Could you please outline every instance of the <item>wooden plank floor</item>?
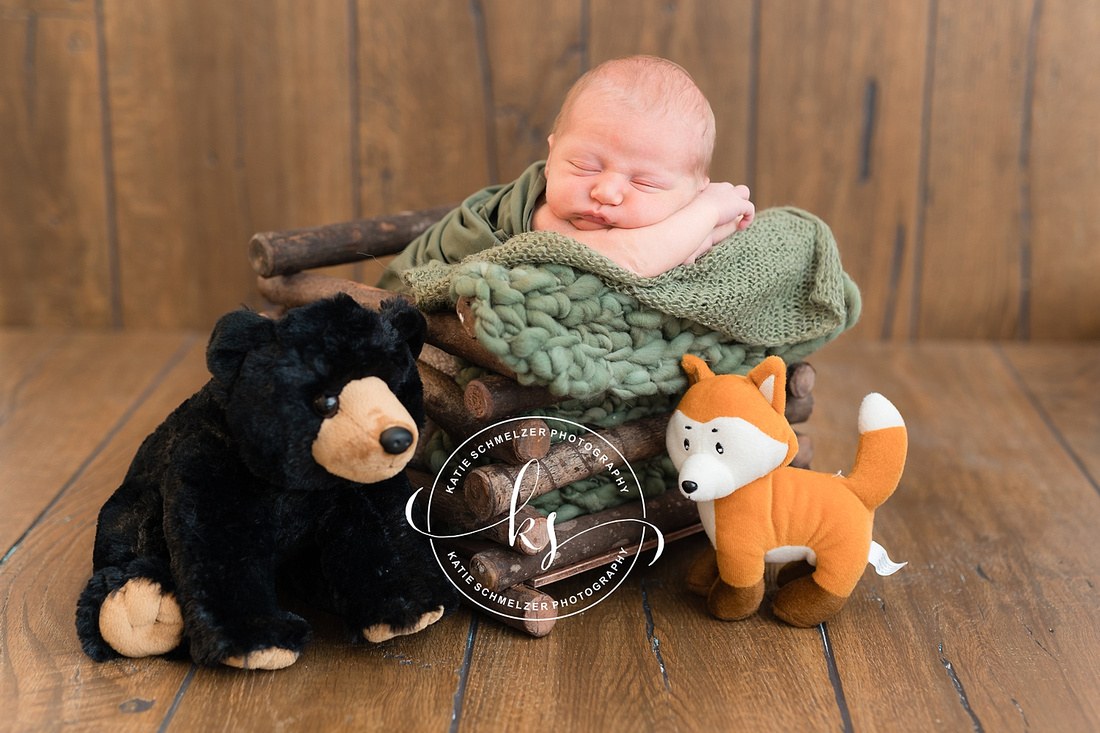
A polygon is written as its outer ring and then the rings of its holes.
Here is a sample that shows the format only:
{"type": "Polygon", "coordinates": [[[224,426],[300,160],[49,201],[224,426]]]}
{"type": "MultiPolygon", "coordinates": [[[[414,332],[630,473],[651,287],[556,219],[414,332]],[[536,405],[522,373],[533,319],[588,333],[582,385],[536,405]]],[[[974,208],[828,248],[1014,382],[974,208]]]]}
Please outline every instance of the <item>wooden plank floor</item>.
{"type": "Polygon", "coordinates": [[[295,666],[277,673],[210,669],[158,658],[95,664],[81,654],[73,627],[75,601],[89,573],[96,512],[121,478],[138,444],[173,407],[205,381],[203,334],[107,334],[0,331],[0,652],[0,730],[98,729],[127,730],[407,730],[422,731],[631,730],[1100,730],[1100,417],[1100,345],[886,344],[835,343],[811,359],[818,370],[817,406],[809,426],[817,445],[817,470],[849,470],[855,447],[855,412],[864,392],[881,391],[896,403],[910,425],[911,455],[900,490],[878,513],[875,538],[909,566],[887,579],[868,573],[838,617],[814,630],[783,626],[766,611],[739,624],[715,622],[683,587],[681,577],[706,540],[698,536],[673,543],[653,566],[639,569],[602,604],[560,622],[549,637],[533,640],[465,608],[421,634],[372,646],[345,646],[334,618],[295,607],[314,624],[315,640],[295,666]]]}

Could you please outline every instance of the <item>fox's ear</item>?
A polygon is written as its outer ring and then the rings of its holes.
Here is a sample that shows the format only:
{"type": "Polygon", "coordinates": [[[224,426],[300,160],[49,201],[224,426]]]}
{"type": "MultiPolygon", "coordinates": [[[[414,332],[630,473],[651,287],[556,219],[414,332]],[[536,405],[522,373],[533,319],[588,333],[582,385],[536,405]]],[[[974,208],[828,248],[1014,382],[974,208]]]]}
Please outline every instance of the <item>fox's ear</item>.
{"type": "Polygon", "coordinates": [[[693,385],[704,379],[716,376],[713,372],[701,358],[691,354],[685,354],[682,360],[682,366],[688,376],[689,386],[693,385]]]}
{"type": "Polygon", "coordinates": [[[770,356],[749,372],[748,378],[760,391],[765,398],[780,415],[784,414],[785,408],[786,386],[786,366],[782,359],[776,356],[770,356]]]}

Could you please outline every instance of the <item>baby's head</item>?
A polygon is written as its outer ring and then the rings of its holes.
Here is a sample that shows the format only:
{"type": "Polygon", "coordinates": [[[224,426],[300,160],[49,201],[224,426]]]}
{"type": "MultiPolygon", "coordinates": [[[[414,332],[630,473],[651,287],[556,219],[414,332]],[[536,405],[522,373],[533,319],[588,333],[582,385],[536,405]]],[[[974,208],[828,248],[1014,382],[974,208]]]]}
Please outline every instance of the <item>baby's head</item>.
{"type": "Polygon", "coordinates": [[[581,229],[617,227],[633,228],[655,224],[687,205],[709,182],[707,174],[715,139],[714,117],[708,101],[685,70],[670,61],[650,56],[633,56],[605,62],[583,75],[569,91],[549,138],[550,150],[546,171],[547,183],[546,201],[552,212],[581,229]]]}

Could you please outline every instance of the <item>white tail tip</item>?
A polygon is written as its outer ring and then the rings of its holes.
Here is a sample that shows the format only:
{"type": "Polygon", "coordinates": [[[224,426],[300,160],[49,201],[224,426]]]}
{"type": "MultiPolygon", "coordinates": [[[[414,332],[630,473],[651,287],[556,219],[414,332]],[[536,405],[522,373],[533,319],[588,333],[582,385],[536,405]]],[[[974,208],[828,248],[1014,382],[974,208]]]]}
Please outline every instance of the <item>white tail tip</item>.
{"type": "Polygon", "coordinates": [[[893,404],[881,394],[871,393],[864,398],[860,408],[858,419],[858,429],[860,434],[892,427],[904,427],[904,422],[900,414],[893,404]]]}

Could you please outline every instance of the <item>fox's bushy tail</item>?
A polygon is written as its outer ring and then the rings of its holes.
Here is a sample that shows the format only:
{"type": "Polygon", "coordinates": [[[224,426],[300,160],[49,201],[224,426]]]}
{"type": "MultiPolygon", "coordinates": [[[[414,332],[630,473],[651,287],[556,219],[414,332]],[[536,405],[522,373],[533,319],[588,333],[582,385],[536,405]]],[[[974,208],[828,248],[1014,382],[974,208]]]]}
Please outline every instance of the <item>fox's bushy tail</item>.
{"type": "Polygon", "coordinates": [[[903,472],[907,449],[907,432],[901,415],[891,402],[878,393],[871,393],[864,398],[859,411],[859,423],[860,439],[853,469],[848,478],[850,489],[869,510],[873,510],[886,501],[896,488],[903,472]]]}

